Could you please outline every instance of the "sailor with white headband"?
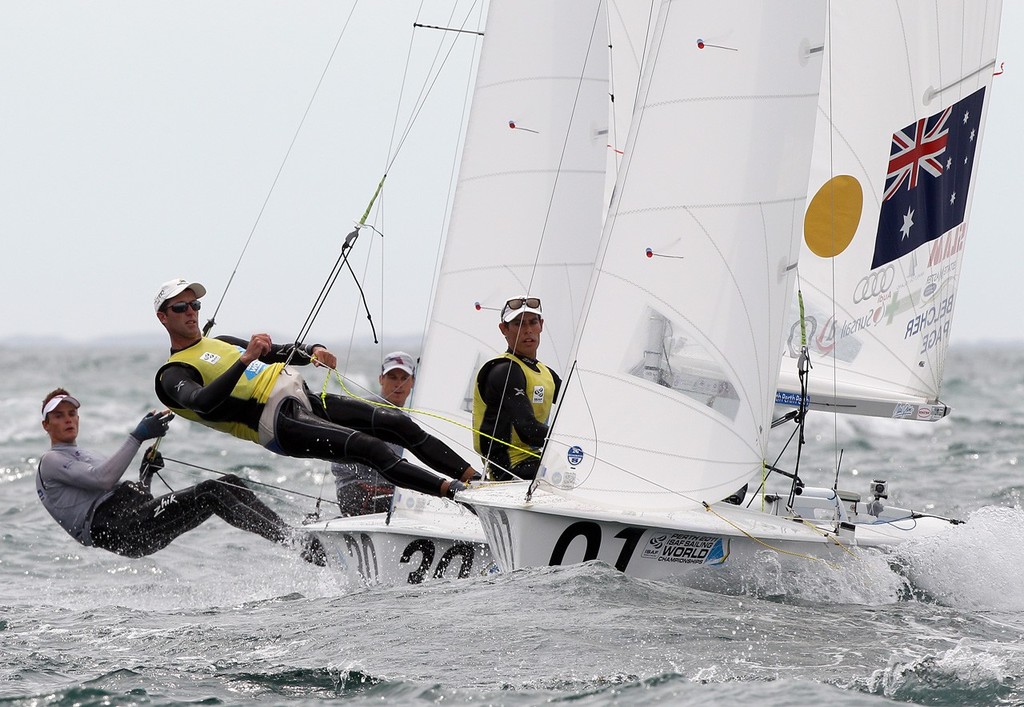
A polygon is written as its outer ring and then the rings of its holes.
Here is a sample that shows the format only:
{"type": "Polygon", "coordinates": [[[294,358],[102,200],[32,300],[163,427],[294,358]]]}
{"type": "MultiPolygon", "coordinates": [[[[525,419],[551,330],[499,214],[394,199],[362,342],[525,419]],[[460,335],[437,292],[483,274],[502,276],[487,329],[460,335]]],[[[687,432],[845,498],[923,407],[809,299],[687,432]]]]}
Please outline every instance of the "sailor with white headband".
{"type": "Polygon", "coordinates": [[[167,410],[148,413],[138,424],[114,455],[108,458],[77,446],[80,401],[64,389],[58,387],[46,396],[41,407],[41,424],[51,440],[51,448],[41,456],[36,477],[37,493],[46,510],[69,535],[84,546],[95,546],[127,557],[141,557],[160,550],[181,534],[195,528],[215,514],[240,529],[259,534],[273,541],[288,544],[299,542],[303,559],[321,565],[327,564],[324,549],[315,536],[304,534],[295,538],[288,524],[247,489],[238,477],[230,475],[158,497],[149,492],[149,477],[164,464],[159,454],[152,446],[143,460],[139,483],[120,481],[144,441],[165,436],[174,414],[167,410]]]}

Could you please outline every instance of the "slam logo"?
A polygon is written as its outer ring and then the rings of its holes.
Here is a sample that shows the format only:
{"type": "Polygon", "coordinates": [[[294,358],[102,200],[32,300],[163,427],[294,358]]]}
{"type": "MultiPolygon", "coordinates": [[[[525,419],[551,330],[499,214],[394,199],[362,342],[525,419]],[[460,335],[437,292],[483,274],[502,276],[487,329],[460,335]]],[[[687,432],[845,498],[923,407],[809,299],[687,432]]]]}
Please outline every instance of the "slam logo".
{"type": "Polygon", "coordinates": [[[728,539],[709,536],[699,536],[673,533],[651,536],[641,558],[661,562],[685,564],[722,565],[729,555],[728,539]]]}

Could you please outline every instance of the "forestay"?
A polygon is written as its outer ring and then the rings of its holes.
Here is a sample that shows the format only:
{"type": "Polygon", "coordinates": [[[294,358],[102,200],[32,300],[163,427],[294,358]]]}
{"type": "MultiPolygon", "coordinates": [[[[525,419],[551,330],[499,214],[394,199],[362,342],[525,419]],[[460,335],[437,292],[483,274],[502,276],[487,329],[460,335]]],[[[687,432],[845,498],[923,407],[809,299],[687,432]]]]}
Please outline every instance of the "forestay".
{"type": "Polygon", "coordinates": [[[682,508],[728,496],[762,466],[779,368],[785,316],[797,257],[814,129],[824,24],[823,3],[673,2],[662,2],[645,62],[636,105],[591,287],[575,360],[544,456],[539,482],[580,501],[611,508],[647,510],[682,508]]]}
{"type": "Polygon", "coordinates": [[[610,203],[634,110],[636,95],[646,54],[650,47],[651,34],[657,15],[658,0],[608,0],[608,30],[610,50],[610,90],[613,100],[610,105],[610,123],[608,133],[608,165],[606,171],[606,203],[610,203]]]}
{"type": "MultiPolygon", "coordinates": [[[[935,420],[949,412],[939,398],[964,251],[970,206],[993,71],[1001,8],[999,1],[887,2],[832,0],[824,61],[805,240],[800,257],[799,278],[806,309],[807,346],[811,356],[810,400],[813,407],[880,416],[935,420]]],[[[800,393],[795,371],[801,344],[799,312],[795,302],[790,312],[779,403],[797,404],[800,393]]]]}
{"type": "MultiPolygon", "coordinates": [[[[468,426],[451,434],[463,448],[471,449],[470,416],[473,380],[481,364],[505,348],[498,328],[499,312],[507,298],[528,293],[542,298],[545,319],[542,357],[555,371],[564,371],[595,259],[605,205],[603,193],[608,121],[608,79],[607,20],[600,0],[500,2],[490,4],[457,187],[416,387],[416,407],[468,426]]],[[[443,435],[452,431],[428,416],[420,419],[443,435]]]]}

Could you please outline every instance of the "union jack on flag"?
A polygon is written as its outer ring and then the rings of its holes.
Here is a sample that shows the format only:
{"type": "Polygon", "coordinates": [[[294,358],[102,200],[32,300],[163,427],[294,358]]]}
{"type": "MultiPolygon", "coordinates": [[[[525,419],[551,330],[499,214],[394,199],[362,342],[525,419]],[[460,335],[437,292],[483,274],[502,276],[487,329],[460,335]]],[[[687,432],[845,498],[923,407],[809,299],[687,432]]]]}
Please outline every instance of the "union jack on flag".
{"type": "Polygon", "coordinates": [[[943,174],[943,163],[938,159],[945,151],[948,139],[948,131],[946,123],[952,111],[951,105],[938,116],[937,120],[933,118],[922,118],[903,131],[896,132],[893,136],[893,149],[898,151],[890,159],[887,177],[888,185],[883,196],[884,200],[889,200],[904,183],[908,183],[908,190],[917,187],[920,170],[924,170],[937,177],[943,174]],[[929,129],[928,122],[933,123],[929,129]]]}
{"type": "Polygon", "coordinates": [[[921,118],[893,132],[871,268],[875,269],[895,260],[940,237],[962,223],[965,216],[979,135],[986,88],[984,87],[932,115],[921,118]]]}

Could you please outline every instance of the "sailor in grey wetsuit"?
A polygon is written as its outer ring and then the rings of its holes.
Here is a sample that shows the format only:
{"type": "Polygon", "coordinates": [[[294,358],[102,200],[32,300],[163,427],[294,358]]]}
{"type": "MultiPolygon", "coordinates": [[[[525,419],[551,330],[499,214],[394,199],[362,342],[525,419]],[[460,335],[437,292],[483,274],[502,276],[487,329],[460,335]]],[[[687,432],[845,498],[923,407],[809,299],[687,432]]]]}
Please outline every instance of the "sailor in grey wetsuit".
{"type": "Polygon", "coordinates": [[[163,436],[173,415],[168,411],[147,414],[113,456],[108,459],[77,446],[79,401],[59,387],[45,398],[42,409],[42,425],[50,437],[52,447],[40,459],[36,480],[37,492],[45,508],[67,533],[82,545],[99,547],[124,556],[139,557],[151,554],[165,547],[175,538],[215,515],[234,526],[283,544],[299,541],[303,559],[321,565],[326,564],[325,552],[318,539],[311,535],[296,538],[286,523],[244,486],[240,478],[230,475],[158,497],[149,493],[149,476],[164,463],[155,452],[149,464],[143,462],[143,484],[120,481],[143,441],[163,436]]]}

